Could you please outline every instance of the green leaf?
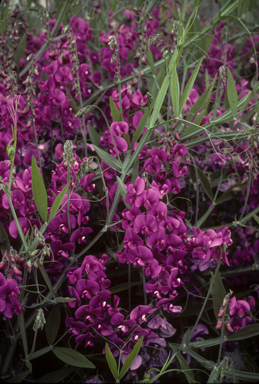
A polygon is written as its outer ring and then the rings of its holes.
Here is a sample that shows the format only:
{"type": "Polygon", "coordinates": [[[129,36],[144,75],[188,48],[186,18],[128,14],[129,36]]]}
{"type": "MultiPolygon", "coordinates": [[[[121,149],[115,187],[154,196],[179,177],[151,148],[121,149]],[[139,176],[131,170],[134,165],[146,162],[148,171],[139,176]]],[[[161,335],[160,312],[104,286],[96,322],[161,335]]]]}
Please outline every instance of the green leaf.
{"type": "Polygon", "coordinates": [[[259,335],[259,324],[252,324],[245,326],[246,327],[240,329],[226,338],[229,341],[237,341],[244,340],[251,337],[255,337],[259,335]]]}
{"type": "Polygon", "coordinates": [[[179,109],[180,101],[180,92],[179,81],[175,62],[173,62],[172,72],[171,77],[171,95],[174,112],[175,117],[178,117],[180,113],[179,109]]]}
{"type": "Polygon", "coordinates": [[[193,87],[195,81],[197,77],[203,59],[201,59],[196,67],[193,72],[187,83],[180,101],[180,113],[181,115],[184,106],[191,91],[193,87]]]}
{"type": "Polygon", "coordinates": [[[169,66],[170,68],[169,72],[164,79],[163,83],[156,99],[155,100],[155,104],[154,109],[151,115],[149,127],[152,128],[154,126],[160,111],[166,95],[169,86],[170,80],[170,76],[172,68],[173,63],[176,59],[178,54],[178,52],[176,48],[170,62],[169,66]]]}
{"type": "Polygon", "coordinates": [[[154,76],[155,72],[154,61],[152,53],[151,53],[150,49],[148,49],[146,55],[148,63],[151,68],[151,70],[154,76]]]}
{"type": "Polygon", "coordinates": [[[94,148],[97,153],[99,156],[105,163],[113,168],[118,171],[121,172],[121,167],[119,161],[103,150],[94,145],[94,148]]]}
{"type": "MultiPolygon", "coordinates": [[[[211,84],[206,90],[198,99],[192,107],[186,118],[186,120],[190,121],[200,110],[206,110],[208,105],[209,104],[212,91],[214,88],[215,83],[217,76],[216,74],[211,84]]],[[[185,131],[183,134],[184,137],[185,133],[185,131]]]]}
{"type": "Polygon", "coordinates": [[[60,325],[61,317],[60,307],[59,305],[55,305],[52,309],[48,316],[45,328],[46,335],[49,345],[53,345],[54,342],[57,336],[60,325]]]}
{"type": "Polygon", "coordinates": [[[258,216],[254,214],[253,216],[254,220],[258,223],[256,224],[259,224],[259,217],[258,216]]]}
{"type": "Polygon", "coordinates": [[[135,181],[139,174],[139,158],[137,157],[135,162],[134,163],[132,170],[131,182],[133,185],[135,181]]]}
{"type": "Polygon", "coordinates": [[[134,133],[132,140],[131,148],[133,148],[134,145],[137,141],[143,132],[144,129],[150,116],[150,113],[153,107],[154,103],[154,100],[151,105],[150,107],[149,105],[144,114],[139,122],[135,132],[134,133]]]}
{"type": "Polygon", "coordinates": [[[175,347],[171,344],[170,346],[176,355],[177,358],[180,364],[182,372],[184,373],[189,384],[190,383],[194,383],[196,382],[194,376],[193,372],[190,368],[190,367],[187,363],[185,359],[182,355],[177,349],[176,347],[175,347]]]}
{"type": "Polygon", "coordinates": [[[100,148],[100,135],[98,133],[90,123],[87,123],[88,133],[90,137],[92,144],[93,144],[98,147],[100,148]]]}
{"type": "Polygon", "coordinates": [[[51,283],[49,276],[44,267],[44,266],[39,265],[39,269],[46,283],[53,298],[55,298],[55,295],[52,284],[51,283]]]}
{"type": "Polygon", "coordinates": [[[56,297],[55,299],[55,303],[63,303],[73,301],[77,300],[74,298],[68,298],[60,297],[56,297]]]}
{"type": "Polygon", "coordinates": [[[66,192],[67,192],[68,186],[69,185],[66,185],[55,199],[55,200],[52,206],[49,217],[48,222],[49,224],[51,221],[55,216],[62,202],[66,192]]]}
{"type": "Polygon", "coordinates": [[[15,63],[18,65],[25,51],[26,43],[26,34],[24,34],[21,39],[17,47],[16,54],[15,52],[14,59],[15,63]]]}
{"type": "Polygon", "coordinates": [[[235,117],[237,113],[238,99],[237,93],[236,86],[229,68],[227,68],[227,92],[228,100],[233,117],[234,115],[235,117]]]}
{"type": "Polygon", "coordinates": [[[139,352],[140,349],[144,338],[144,336],[142,336],[138,341],[134,347],[132,351],[126,358],[121,370],[119,374],[119,380],[121,380],[131,366],[139,352]]]}
{"type": "Polygon", "coordinates": [[[197,170],[199,178],[201,182],[203,188],[205,192],[211,201],[212,203],[214,199],[214,198],[212,190],[209,182],[207,178],[200,168],[198,167],[197,166],[197,170]]]}
{"type": "Polygon", "coordinates": [[[9,255],[10,252],[10,244],[8,236],[1,221],[0,222],[0,250],[3,257],[5,250],[6,250],[9,255]]]}
{"type": "Polygon", "coordinates": [[[70,1],[66,0],[65,1],[61,10],[58,16],[56,23],[53,28],[51,33],[51,37],[54,37],[58,30],[61,23],[62,19],[65,14],[67,10],[68,4],[69,6],[69,2],[70,1]]]}
{"type": "Polygon", "coordinates": [[[50,346],[46,347],[45,347],[35,352],[30,356],[30,360],[32,360],[41,356],[49,352],[50,350],[51,352],[52,347],[50,346]]]}
{"type": "Polygon", "coordinates": [[[71,104],[70,105],[72,109],[75,112],[73,113],[77,113],[79,109],[78,108],[75,101],[72,96],[67,87],[66,89],[66,95],[69,100],[71,100],[71,104]]]}
{"type": "Polygon", "coordinates": [[[128,210],[130,209],[130,205],[127,203],[125,199],[126,199],[127,192],[126,188],[124,184],[118,176],[116,176],[116,177],[118,184],[119,190],[120,188],[121,195],[123,199],[125,205],[128,210]]]}
{"type": "Polygon", "coordinates": [[[15,376],[11,379],[7,381],[9,382],[6,383],[19,383],[28,376],[31,372],[32,371],[28,370],[15,376]]]}
{"type": "Polygon", "coordinates": [[[107,361],[112,374],[113,374],[114,379],[117,380],[118,378],[118,370],[117,363],[111,351],[110,350],[108,343],[106,343],[105,348],[106,354],[105,352],[106,359],[107,361]]]}
{"type": "Polygon", "coordinates": [[[52,350],[55,355],[61,360],[67,364],[78,367],[83,368],[88,368],[92,369],[96,368],[94,364],[90,361],[82,354],[75,350],[69,349],[71,348],[59,347],[54,347],[52,350]]]}
{"type": "MultiPolygon", "coordinates": [[[[126,283],[122,283],[115,286],[111,288],[108,288],[111,293],[113,294],[123,291],[127,290],[129,286],[128,282],[126,283]]],[[[131,287],[138,285],[140,284],[137,282],[131,282],[131,287]]]]}
{"type": "Polygon", "coordinates": [[[243,184],[240,182],[238,182],[230,187],[216,200],[215,205],[217,205],[229,200],[235,197],[235,195],[233,191],[234,190],[237,188],[238,188],[238,192],[243,190],[247,187],[248,183],[249,182],[247,182],[243,184]]]}
{"type": "Polygon", "coordinates": [[[75,369],[74,367],[67,367],[69,368],[65,368],[52,372],[51,372],[41,377],[37,380],[36,379],[35,383],[57,383],[64,379],[71,373],[76,370],[75,369]]]}
{"type": "Polygon", "coordinates": [[[36,206],[41,217],[44,222],[47,222],[47,194],[45,186],[41,175],[34,156],[32,156],[32,167],[31,171],[32,179],[32,186],[33,196],[36,206]]]}
{"type": "Polygon", "coordinates": [[[226,291],[224,286],[222,280],[219,270],[217,270],[215,275],[214,278],[214,282],[212,290],[212,295],[214,312],[216,319],[218,318],[218,314],[221,306],[223,302],[223,300],[226,295],[226,291]]]}
{"type": "Polygon", "coordinates": [[[125,174],[126,173],[128,172],[128,171],[135,162],[144,146],[148,142],[150,134],[151,134],[151,130],[147,130],[141,139],[134,153],[129,162],[123,170],[125,174]]]}
{"type": "Polygon", "coordinates": [[[5,4],[5,11],[3,19],[3,22],[2,19],[2,14],[1,17],[1,21],[0,25],[1,37],[4,34],[7,21],[7,19],[9,8],[10,1],[7,1],[5,4]]]}
{"type": "Polygon", "coordinates": [[[124,121],[120,113],[120,112],[116,106],[112,98],[110,97],[109,96],[110,107],[112,115],[113,122],[115,122],[124,121]]]}

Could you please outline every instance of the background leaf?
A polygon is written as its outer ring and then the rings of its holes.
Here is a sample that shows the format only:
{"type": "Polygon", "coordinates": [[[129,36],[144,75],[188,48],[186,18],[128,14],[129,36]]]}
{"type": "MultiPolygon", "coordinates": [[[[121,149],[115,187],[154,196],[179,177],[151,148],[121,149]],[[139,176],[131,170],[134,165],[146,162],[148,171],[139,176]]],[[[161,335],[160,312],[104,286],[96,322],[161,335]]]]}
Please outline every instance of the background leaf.
{"type": "Polygon", "coordinates": [[[100,136],[94,127],[89,123],[87,123],[88,133],[90,137],[92,144],[98,147],[99,149],[100,147],[100,136]]]}
{"type": "Polygon", "coordinates": [[[172,349],[176,355],[177,358],[180,364],[182,372],[184,373],[189,384],[190,383],[195,383],[195,380],[193,372],[190,368],[185,359],[177,349],[178,348],[174,347],[172,344],[170,345],[172,349]]]}
{"type": "Polygon", "coordinates": [[[212,295],[214,312],[216,319],[218,318],[218,314],[221,306],[223,302],[223,300],[226,295],[226,291],[222,281],[222,278],[220,273],[219,270],[217,270],[214,278],[214,282],[212,290],[212,295]]]}
{"type": "Polygon", "coordinates": [[[230,71],[228,67],[227,70],[227,92],[228,100],[233,116],[236,116],[237,112],[238,99],[236,87],[234,80],[230,71]]]}
{"type": "Polygon", "coordinates": [[[5,250],[6,250],[9,255],[10,252],[10,244],[8,236],[1,221],[0,222],[0,250],[3,257],[5,250]]]}
{"type": "Polygon", "coordinates": [[[69,368],[65,368],[46,374],[34,382],[37,383],[57,383],[64,379],[65,378],[71,373],[75,371],[75,368],[73,367],[67,367],[69,368]]]}
{"type": "Polygon", "coordinates": [[[229,200],[235,197],[236,196],[234,192],[232,191],[237,188],[240,192],[245,189],[248,184],[248,182],[247,182],[243,184],[240,182],[238,182],[230,187],[216,200],[215,205],[217,205],[229,200]]]}
{"type": "Polygon", "coordinates": [[[110,97],[109,96],[110,108],[111,108],[112,118],[114,122],[124,121],[120,113],[120,112],[116,106],[112,98],[110,97]]]}
{"type": "Polygon", "coordinates": [[[17,47],[16,54],[15,52],[14,59],[15,63],[18,65],[21,59],[25,52],[26,42],[26,38],[27,40],[26,34],[24,34],[21,39],[17,47]]]}
{"type": "Polygon", "coordinates": [[[212,203],[214,199],[214,198],[212,190],[209,182],[207,178],[200,168],[198,167],[197,166],[197,170],[199,178],[201,182],[203,188],[205,192],[211,201],[212,203]]]}
{"type": "Polygon", "coordinates": [[[67,364],[78,367],[83,368],[89,368],[93,369],[96,368],[94,364],[90,361],[82,354],[75,350],[73,350],[69,348],[61,347],[54,347],[52,350],[55,355],[61,360],[67,364]]]}
{"type": "Polygon", "coordinates": [[[172,72],[171,77],[171,95],[175,118],[179,116],[180,109],[179,111],[180,99],[180,90],[178,76],[175,62],[173,62],[172,72]]]}
{"type": "Polygon", "coordinates": [[[60,324],[61,316],[60,307],[57,303],[52,309],[48,316],[45,328],[46,335],[49,345],[53,345],[54,342],[58,333],[59,328],[60,324]]]}
{"type": "Polygon", "coordinates": [[[34,156],[32,156],[32,168],[31,172],[32,178],[32,186],[33,196],[36,206],[41,217],[44,222],[47,222],[47,194],[45,186],[41,175],[34,156]]]}

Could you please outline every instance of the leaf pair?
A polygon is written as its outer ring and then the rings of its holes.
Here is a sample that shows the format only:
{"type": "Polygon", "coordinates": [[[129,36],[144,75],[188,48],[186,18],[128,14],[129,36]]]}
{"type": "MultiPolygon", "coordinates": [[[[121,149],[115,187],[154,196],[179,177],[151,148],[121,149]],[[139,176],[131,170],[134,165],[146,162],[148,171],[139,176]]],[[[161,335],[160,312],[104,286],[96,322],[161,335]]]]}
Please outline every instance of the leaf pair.
{"type": "Polygon", "coordinates": [[[47,203],[47,194],[45,186],[41,175],[34,156],[32,156],[32,168],[31,172],[32,176],[32,187],[33,197],[40,216],[45,223],[50,223],[56,214],[58,210],[68,188],[67,184],[56,198],[52,206],[51,211],[48,218],[47,203]]]}
{"type": "Polygon", "coordinates": [[[105,355],[110,369],[116,381],[116,383],[120,383],[119,382],[126,373],[131,366],[135,359],[138,354],[139,351],[144,337],[142,336],[138,341],[134,347],[131,353],[127,356],[125,361],[120,372],[118,372],[118,368],[117,363],[108,345],[108,343],[106,343],[105,348],[106,353],[105,355]]]}

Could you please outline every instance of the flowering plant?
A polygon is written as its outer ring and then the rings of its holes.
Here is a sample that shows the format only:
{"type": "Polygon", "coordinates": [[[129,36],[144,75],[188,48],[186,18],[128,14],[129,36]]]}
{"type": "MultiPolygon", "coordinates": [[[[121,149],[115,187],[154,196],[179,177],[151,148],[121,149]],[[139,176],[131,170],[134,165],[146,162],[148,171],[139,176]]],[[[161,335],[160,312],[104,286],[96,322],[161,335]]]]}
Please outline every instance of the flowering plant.
{"type": "Polygon", "coordinates": [[[258,382],[258,283],[258,154],[258,26],[251,26],[253,2],[231,1],[215,3],[215,14],[209,16],[201,1],[181,4],[172,1],[88,2],[66,0],[41,3],[29,1],[12,8],[8,1],[1,2],[0,59],[0,274],[1,379],[10,382],[117,382],[153,383],[178,377],[180,382],[252,381],[258,382]]]}

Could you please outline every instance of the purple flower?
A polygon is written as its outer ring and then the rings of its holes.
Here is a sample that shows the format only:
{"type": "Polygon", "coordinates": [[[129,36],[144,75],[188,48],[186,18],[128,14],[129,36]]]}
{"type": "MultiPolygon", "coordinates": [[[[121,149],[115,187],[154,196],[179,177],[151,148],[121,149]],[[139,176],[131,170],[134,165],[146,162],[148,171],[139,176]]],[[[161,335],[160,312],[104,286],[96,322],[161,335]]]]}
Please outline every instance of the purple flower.
{"type": "Polygon", "coordinates": [[[130,204],[131,204],[135,201],[136,197],[142,194],[144,190],[145,186],[145,181],[139,177],[137,177],[134,183],[135,184],[129,183],[126,186],[128,193],[126,197],[126,202],[130,204]]]}
{"type": "Polygon", "coordinates": [[[145,262],[149,263],[150,262],[151,262],[153,258],[153,254],[152,253],[147,247],[141,246],[137,246],[137,247],[128,251],[128,261],[129,261],[135,265],[145,266],[145,262]]]}
{"type": "Polygon", "coordinates": [[[142,234],[143,235],[150,236],[152,233],[157,231],[157,223],[155,217],[151,215],[141,215],[137,216],[134,222],[134,231],[137,233],[141,232],[142,234]]]}
{"type": "Polygon", "coordinates": [[[130,319],[133,320],[134,320],[139,323],[146,322],[148,321],[147,317],[150,318],[150,314],[154,313],[155,309],[149,305],[139,305],[131,311],[130,315],[130,319]]]}
{"type": "Polygon", "coordinates": [[[118,121],[120,122],[113,122],[110,127],[112,134],[117,136],[121,134],[125,134],[128,133],[128,125],[127,123],[123,121],[118,121]]]}
{"type": "Polygon", "coordinates": [[[136,234],[132,228],[128,227],[125,233],[124,240],[124,246],[127,250],[135,248],[138,246],[143,245],[143,240],[136,234]]]}
{"type": "Polygon", "coordinates": [[[92,294],[96,295],[99,293],[100,289],[100,287],[98,283],[92,280],[81,279],[77,282],[76,286],[76,290],[79,295],[83,298],[87,298],[90,300],[92,298],[92,294]]]}
{"type": "Polygon", "coordinates": [[[250,306],[248,302],[244,300],[236,300],[236,297],[234,297],[229,300],[229,314],[232,316],[236,314],[237,313],[240,318],[244,317],[246,312],[247,313],[250,312],[250,306]]]}
{"type": "Polygon", "coordinates": [[[86,243],[86,236],[90,233],[94,231],[90,228],[86,228],[82,227],[73,232],[70,238],[70,242],[73,243],[77,240],[78,242],[78,244],[85,243],[86,243]]]}
{"type": "Polygon", "coordinates": [[[136,199],[135,203],[138,208],[142,206],[144,206],[148,211],[152,206],[156,206],[157,205],[159,201],[159,197],[158,192],[153,189],[148,189],[147,191],[145,190],[140,194],[136,197],[136,199]]]}

